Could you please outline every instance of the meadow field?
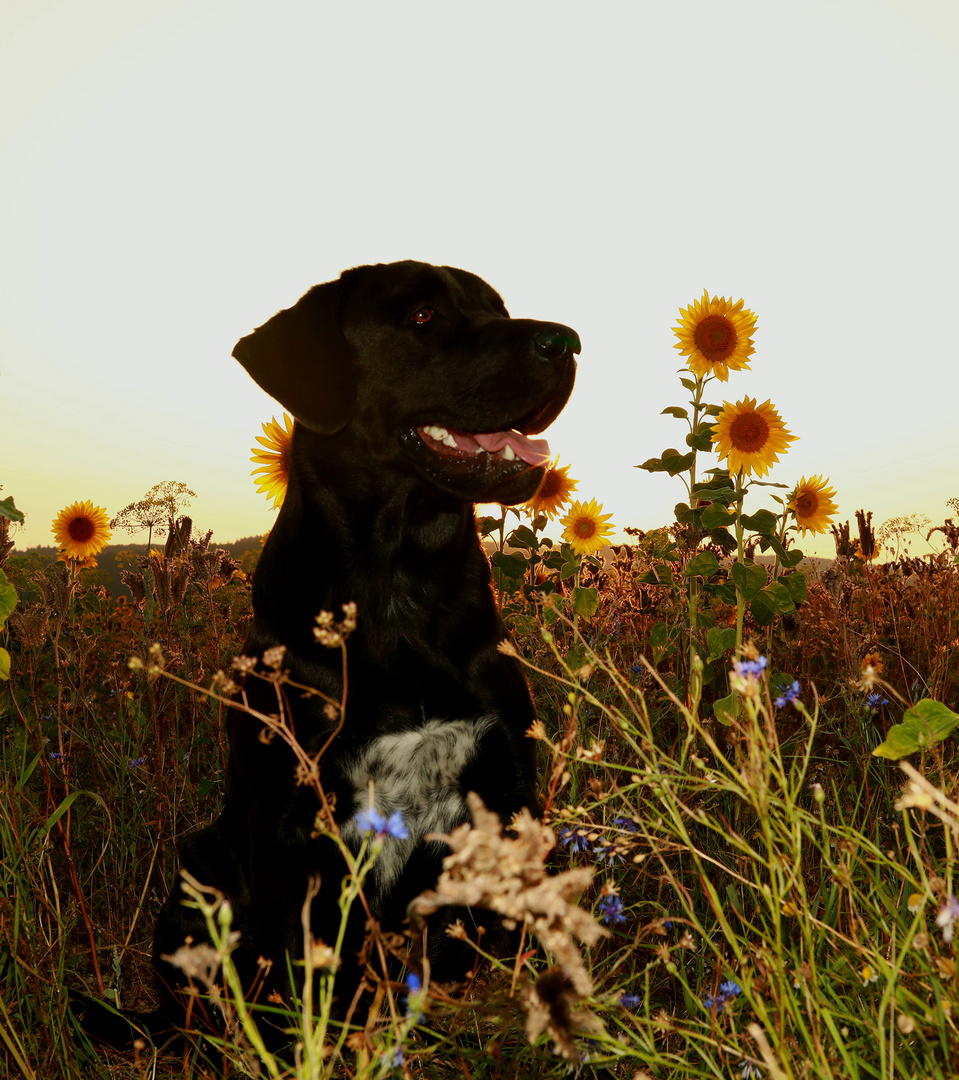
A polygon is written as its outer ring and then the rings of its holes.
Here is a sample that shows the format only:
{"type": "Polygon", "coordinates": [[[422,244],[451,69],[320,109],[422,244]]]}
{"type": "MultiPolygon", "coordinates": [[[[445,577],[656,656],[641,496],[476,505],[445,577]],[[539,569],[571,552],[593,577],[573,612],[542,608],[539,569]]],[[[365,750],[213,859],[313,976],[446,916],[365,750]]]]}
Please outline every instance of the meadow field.
{"type": "MultiPolygon", "coordinates": [[[[45,1080],[134,1077],[615,1077],[625,1080],[748,1077],[959,1077],[959,977],[954,930],[959,919],[959,757],[954,730],[959,720],[959,527],[903,517],[874,528],[868,512],[843,525],[823,477],[777,486],[767,476],[791,439],[769,402],[706,403],[703,390],[749,356],[703,348],[680,376],[689,404],[666,408],[684,428],[684,444],[644,463],[686,487],[674,521],[612,548],[603,507],[575,500],[568,469],[555,467],[531,504],[479,518],[506,622],[536,700],[544,814],[504,832],[477,806],[473,826],[452,834],[450,867],[422,908],[468,896],[514,931],[512,938],[489,923],[468,982],[444,987],[383,965],[407,943],[369,931],[367,1002],[346,1027],[330,1019],[337,946],[314,944],[307,980],[316,989],[290,1011],[291,1048],[277,1055],[259,1044],[256,1013],[232,992],[228,914],[202,892],[226,984],[209,986],[227,1020],[227,1034],[121,1054],[90,1044],[68,1011],[68,989],[141,1010],[154,1002],[149,958],[154,917],[177,875],[174,840],[217,815],[226,758],[223,720],[247,626],[257,551],[234,558],[181,516],[171,521],[161,549],[121,556],[128,597],[106,588],[80,539],[64,534],[61,560],[16,550],[7,535],[18,513],[11,497],[0,503],[2,790],[0,816],[0,1075],[45,1080]],[[808,532],[833,534],[837,558],[812,571],[798,546],[808,532]]],[[[392,823],[372,822],[361,852],[344,851],[344,906],[358,902],[363,875],[391,836],[392,823]]],[[[713,298],[686,320],[694,328],[715,317],[747,340],[740,304],[717,311],[713,298]]],[[[96,518],[89,503],[70,519],[96,518]]]]}

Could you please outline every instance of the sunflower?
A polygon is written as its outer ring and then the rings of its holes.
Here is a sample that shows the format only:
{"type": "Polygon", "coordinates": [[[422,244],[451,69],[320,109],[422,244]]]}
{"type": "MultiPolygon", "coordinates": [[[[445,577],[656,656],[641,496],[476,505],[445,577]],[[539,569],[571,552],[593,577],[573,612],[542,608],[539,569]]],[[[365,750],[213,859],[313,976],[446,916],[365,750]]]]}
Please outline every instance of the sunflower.
{"type": "Polygon", "coordinates": [[[837,514],[837,506],[834,500],[836,492],[827,486],[828,478],[824,480],[821,476],[814,476],[807,481],[804,477],[791,494],[787,506],[792,510],[799,528],[802,532],[825,533],[832,519],[837,514]]]}
{"type": "Polygon", "coordinates": [[[256,436],[257,441],[266,449],[253,448],[252,461],[262,466],[250,472],[252,476],[256,477],[257,491],[266,495],[268,499],[272,498],[274,510],[281,505],[286,495],[290,468],[289,460],[293,425],[293,419],[284,412],[282,425],[273,417],[270,422],[262,424],[264,436],[256,436]]]}
{"type": "Polygon", "coordinates": [[[592,500],[587,503],[577,501],[571,504],[567,513],[559,522],[564,526],[563,539],[568,542],[574,553],[581,555],[589,555],[603,547],[608,542],[613,528],[608,524],[613,515],[602,515],[602,505],[592,500]]]}
{"type": "Polygon", "coordinates": [[[769,401],[757,406],[755,399],[746,398],[735,404],[725,402],[716,424],[712,426],[713,441],[720,459],[728,458],[727,468],[730,474],[744,473],[762,476],[768,473],[770,467],[778,461],[777,455],[786,451],[788,443],[797,439],[785,427],[779,414],[769,401]]]}
{"type": "Polygon", "coordinates": [[[680,308],[681,323],[672,329],[680,340],[675,346],[687,360],[688,367],[699,377],[714,375],[721,381],[727,381],[729,369],[737,370],[748,368],[748,359],[754,351],[751,337],[756,325],[756,317],[749,309],[743,310],[743,299],[734,304],[723,297],[713,297],[711,301],[705,290],[702,299],[685,309],[680,308]]]}
{"type": "Polygon", "coordinates": [[[571,494],[578,486],[578,482],[568,477],[569,466],[561,468],[555,464],[548,468],[534,496],[525,504],[534,514],[538,512],[544,513],[550,519],[554,518],[568,501],[571,494]]]}
{"type": "Polygon", "coordinates": [[[91,561],[109,542],[111,535],[106,511],[88,501],[77,502],[63,509],[53,521],[52,528],[57,543],[61,548],[58,558],[62,560],[91,561]]]}

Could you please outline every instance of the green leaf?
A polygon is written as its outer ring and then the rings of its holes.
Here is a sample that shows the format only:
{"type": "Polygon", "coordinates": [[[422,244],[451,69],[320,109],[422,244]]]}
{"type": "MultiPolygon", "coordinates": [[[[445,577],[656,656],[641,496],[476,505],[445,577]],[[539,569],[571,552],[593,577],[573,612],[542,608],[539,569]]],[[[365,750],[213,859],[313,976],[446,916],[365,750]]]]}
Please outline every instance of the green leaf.
{"type": "Polygon", "coordinates": [[[655,649],[663,648],[669,645],[675,636],[674,628],[665,622],[661,622],[653,626],[650,633],[650,645],[655,649]]]}
{"type": "Polygon", "coordinates": [[[723,656],[735,647],[736,639],[736,631],[735,627],[711,628],[707,634],[707,663],[723,656]]]}
{"type": "Polygon", "coordinates": [[[725,552],[731,553],[737,550],[737,544],[735,538],[725,529],[712,529],[709,533],[710,538],[713,543],[719,545],[725,552]]]}
{"type": "Polygon", "coordinates": [[[564,562],[560,571],[560,578],[565,581],[577,574],[580,568],[579,560],[572,558],[564,562]]]}
{"type": "Polygon", "coordinates": [[[785,557],[780,558],[782,563],[786,568],[791,568],[796,566],[804,559],[804,554],[799,548],[792,548],[787,551],[785,557]]]}
{"type": "Polygon", "coordinates": [[[763,603],[777,614],[785,614],[795,610],[795,604],[789,589],[784,586],[780,581],[770,583],[763,588],[759,595],[763,603]]]}
{"type": "Polygon", "coordinates": [[[677,418],[683,419],[687,419],[689,414],[685,408],[677,406],[671,406],[662,410],[661,415],[671,415],[677,418]]]}
{"type": "Polygon", "coordinates": [[[798,572],[794,572],[780,578],[779,581],[785,586],[796,605],[803,603],[807,597],[807,584],[805,574],[798,572]]]}
{"type": "Polygon", "coordinates": [[[776,615],[763,600],[761,594],[751,601],[750,606],[751,614],[758,627],[764,627],[771,626],[775,621],[776,615]]]}
{"type": "Polygon", "coordinates": [[[730,726],[736,718],[738,711],[734,693],[732,693],[725,697],[717,700],[713,704],[713,711],[716,718],[721,723],[726,726],[730,726]]]}
{"type": "Polygon", "coordinates": [[[641,469],[651,472],[658,472],[665,471],[665,466],[660,458],[651,458],[639,465],[633,467],[641,469]]]}
{"type": "Polygon", "coordinates": [[[494,566],[501,571],[503,575],[512,581],[519,581],[524,578],[527,566],[527,561],[525,557],[517,553],[508,554],[504,552],[496,551],[491,555],[491,561],[494,566]]]}
{"type": "Polygon", "coordinates": [[[730,574],[733,581],[747,600],[751,600],[763,589],[767,582],[767,572],[765,567],[750,563],[737,562],[732,565],[730,574]]]}
{"type": "Polygon", "coordinates": [[[648,571],[637,578],[638,582],[646,584],[663,585],[674,585],[674,579],[671,567],[665,563],[657,563],[652,570],[648,571]]]}
{"type": "Polygon", "coordinates": [[[678,503],[674,508],[675,520],[681,524],[693,524],[696,520],[696,511],[690,507],[685,503],[678,503]]]}
{"type": "Polygon", "coordinates": [[[728,486],[721,485],[716,487],[699,487],[692,492],[692,499],[696,501],[722,502],[727,505],[735,501],[737,494],[735,489],[728,486]]]}
{"type": "Polygon", "coordinates": [[[492,536],[494,531],[498,531],[503,522],[504,518],[496,518],[489,516],[485,516],[478,520],[478,529],[481,536],[492,536]]]}
{"type": "Polygon", "coordinates": [[[0,680],[6,681],[9,679],[11,667],[11,660],[9,652],[4,648],[0,647],[0,680]]]}
{"type": "Polygon", "coordinates": [[[3,571],[0,569],[0,629],[2,629],[7,619],[17,605],[18,595],[15,588],[7,579],[3,571]]]}
{"type": "Polygon", "coordinates": [[[735,514],[727,510],[725,506],[720,503],[713,502],[703,510],[701,519],[703,528],[710,530],[722,528],[735,522],[736,516],[735,514]]]}
{"type": "Polygon", "coordinates": [[[687,445],[698,451],[710,452],[712,448],[712,440],[711,435],[706,431],[701,429],[694,432],[690,432],[686,437],[686,441],[687,445]]]}
{"type": "Polygon", "coordinates": [[[935,700],[926,699],[919,702],[904,714],[903,723],[891,727],[884,742],[871,751],[873,755],[894,759],[905,757],[921,749],[925,749],[942,740],[959,725],[959,715],[935,700]]]}
{"type": "Polygon", "coordinates": [[[663,452],[662,461],[663,468],[671,475],[677,475],[688,470],[692,464],[695,456],[692,452],[681,455],[674,449],[669,449],[663,452]]]}
{"type": "Polygon", "coordinates": [[[779,523],[778,517],[769,510],[761,509],[755,515],[742,515],[742,522],[745,528],[751,531],[766,535],[771,534],[777,527],[779,523]]]}
{"type": "Polygon", "coordinates": [[[787,552],[779,538],[774,535],[770,536],[764,536],[761,541],[761,546],[764,552],[768,548],[772,549],[781,561],[787,557],[787,552]]]}
{"type": "Polygon", "coordinates": [[[11,496],[0,501],[0,515],[15,523],[22,523],[24,519],[24,514],[15,507],[13,497],[11,496]]]}
{"type": "Polygon", "coordinates": [[[695,381],[690,379],[684,378],[680,378],[680,382],[684,387],[692,392],[695,392],[697,385],[695,381]]]}
{"type": "Polygon", "coordinates": [[[573,609],[576,614],[585,618],[591,617],[597,611],[599,600],[598,589],[594,587],[577,587],[572,590],[572,599],[573,609]]]}
{"type": "Polygon", "coordinates": [[[519,525],[507,536],[507,544],[514,547],[518,547],[532,551],[536,550],[539,546],[539,539],[531,529],[524,525],[519,525]]]}
{"type": "Polygon", "coordinates": [[[695,556],[688,564],[684,572],[686,576],[695,576],[708,577],[714,573],[719,569],[719,563],[715,554],[711,551],[702,551],[695,556]]]}

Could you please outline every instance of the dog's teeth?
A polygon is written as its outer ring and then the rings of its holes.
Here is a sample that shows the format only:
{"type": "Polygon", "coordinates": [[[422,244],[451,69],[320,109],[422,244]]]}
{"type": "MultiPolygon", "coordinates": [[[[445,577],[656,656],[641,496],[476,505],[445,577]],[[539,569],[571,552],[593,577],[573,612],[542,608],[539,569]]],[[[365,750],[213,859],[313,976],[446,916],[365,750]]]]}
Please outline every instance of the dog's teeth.
{"type": "Polygon", "coordinates": [[[511,446],[508,444],[501,450],[501,455],[505,460],[510,461],[515,460],[516,456],[515,452],[511,446]]]}
{"type": "Polygon", "coordinates": [[[435,425],[422,428],[426,434],[437,441],[442,442],[448,437],[448,433],[447,429],[435,425]]]}
{"type": "Polygon", "coordinates": [[[458,444],[456,442],[454,437],[447,432],[441,440],[443,444],[454,449],[458,448],[458,444]]]}

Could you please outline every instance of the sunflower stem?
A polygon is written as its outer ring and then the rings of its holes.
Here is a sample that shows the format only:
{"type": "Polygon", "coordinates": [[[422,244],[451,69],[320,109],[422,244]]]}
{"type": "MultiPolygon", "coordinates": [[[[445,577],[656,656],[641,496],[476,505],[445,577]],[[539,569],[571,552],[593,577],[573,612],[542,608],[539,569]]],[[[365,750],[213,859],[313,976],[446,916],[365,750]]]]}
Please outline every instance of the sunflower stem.
{"type": "MultiPolygon", "coordinates": [[[[745,491],[745,487],[743,483],[743,472],[740,470],[735,477],[736,505],[736,518],[735,527],[737,547],[737,560],[742,566],[744,563],[744,531],[742,519],[745,491]]],[[[741,588],[737,582],[736,586],[737,606],[735,656],[738,661],[742,654],[742,644],[745,598],[741,588]]]]}
{"type": "MultiPolygon", "coordinates": [[[[698,628],[699,580],[696,575],[691,575],[689,585],[689,599],[688,662],[690,677],[694,671],[696,654],[696,637],[698,628]]],[[[692,372],[695,376],[695,390],[692,402],[693,414],[690,429],[691,435],[696,436],[698,432],[703,393],[708,376],[696,375],[692,372]]],[[[692,453],[692,461],[689,471],[689,489],[690,509],[695,510],[695,500],[693,494],[696,488],[696,476],[698,452],[694,442],[691,447],[692,453]]],[[[688,702],[695,718],[698,708],[698,695],[695,702],[691,696],[688,702]]]]}

